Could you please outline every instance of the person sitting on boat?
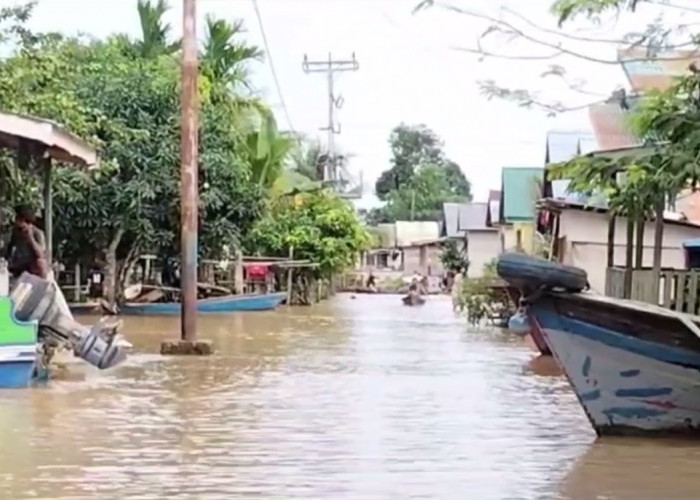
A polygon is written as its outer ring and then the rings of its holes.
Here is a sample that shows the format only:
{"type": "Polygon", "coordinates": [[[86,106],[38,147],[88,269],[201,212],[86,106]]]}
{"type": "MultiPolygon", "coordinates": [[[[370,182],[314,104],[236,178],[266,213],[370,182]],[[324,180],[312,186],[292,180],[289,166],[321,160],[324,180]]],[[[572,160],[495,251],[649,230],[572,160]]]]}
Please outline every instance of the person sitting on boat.
{"type": "Polygon", "coordinates": [[[33,209],[25,204],[16,208],[15,223],[10,241],[5,252],[5,256],[8,261],[8,269],[13,277],[17,277],[26,272],[30,273],[45,279],[49,277],[49,267],[46,257],[46,239],[43,231],[36,226],[36,217],[33,209]]]}
{"type": "Polygon", "coordinates": [[[417,297],[421,295],[420,286],[420,282],[416,279],[414,278],[409,286],[408,293],[409,296],[413,297],[417,297]]]}
{"type": "Polygon", "coordinates": [[[429,280],[428,275],[423,275],[419,281],[419,290],[421,294],[422,295],[426,295],[428,294],[429,284],[429,280]]]}
{"type": "Polygon", "coordinates": [[[166,257],[163,262],[161,276],[162,285],[168,287],[176,288],[180,288],[180,274],[179,269],[177,265],[174,260],[170,257],[166,257]]]}

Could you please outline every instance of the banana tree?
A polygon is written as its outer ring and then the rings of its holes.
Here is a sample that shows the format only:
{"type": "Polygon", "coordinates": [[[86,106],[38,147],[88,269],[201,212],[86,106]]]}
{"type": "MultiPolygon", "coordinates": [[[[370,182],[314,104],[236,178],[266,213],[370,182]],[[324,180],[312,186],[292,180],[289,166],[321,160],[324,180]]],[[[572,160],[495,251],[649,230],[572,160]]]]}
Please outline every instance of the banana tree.
{"type": "Polygon", "coordinates": [[[294,140],[290,135],[282,133],[278,130],[273,114],[269,112],[262,116],[261,125],[258,129],[248,134],[245,141],[247,157],[250,165],[253,181],[265,188],[271,188],[284,170],[287,159],[294,146],[294,140]]]}

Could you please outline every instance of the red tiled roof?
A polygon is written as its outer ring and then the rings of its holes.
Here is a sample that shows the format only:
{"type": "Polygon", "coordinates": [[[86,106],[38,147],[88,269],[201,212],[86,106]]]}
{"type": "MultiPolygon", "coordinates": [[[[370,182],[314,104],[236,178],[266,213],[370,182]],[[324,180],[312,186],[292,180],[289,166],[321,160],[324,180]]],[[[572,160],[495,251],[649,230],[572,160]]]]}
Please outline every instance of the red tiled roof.
{"type": "Polygon", "coordinates": [[[631,88],[636,93],[644,93],[653,89],[664,90],[669,88],[677,77],[687,74],[689,63],[694,62],[700,63],[700,51],[677,51],[661,53],[655,56],[651,55],[645,47],[634,47],[618,51],[618,58],[627,77],[631,88]]]}
{"type": "Polygon", "coordinates": [[[589,119],[595,135],[599,150],[605,150],[616,149],[638,145],[640,141],[629,129],[627,122],[627,114],[616,101],[611,103],[602,103],[594,104],[589,107],[589,119]]]}

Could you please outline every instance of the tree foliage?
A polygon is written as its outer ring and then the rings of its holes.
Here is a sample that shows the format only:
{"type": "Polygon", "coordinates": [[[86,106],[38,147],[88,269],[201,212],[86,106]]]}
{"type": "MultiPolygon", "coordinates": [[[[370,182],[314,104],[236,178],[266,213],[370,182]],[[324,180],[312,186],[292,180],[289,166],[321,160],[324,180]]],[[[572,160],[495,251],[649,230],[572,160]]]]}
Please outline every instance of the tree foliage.
{"type": "Polygon", "coordinates": [[[442,140],[431,130],[423,125],[412,126],[401,124],[392,131],[389,141],[392,153],[391,167],[382,173],[376,182],[375,189],[377,196],[387,204],[383,207],[372,211],[368,217],[371,222],[392,222],[398,220],[433,220],[441,214],[442,203],[446,201],[471,199],[471,185],[457,164],[447,158],[444,152],[442,140]]]}
{"type": "Polygon", "coordinates": [[[445,270],[456,272],[460,272],[463,270],[468,270],[469,264],[468,255],[466,245],[462,244],[461,250],[457,241],[449,240],[443,247],[440,257],[442,265],[445,270]]]}
{"type": "Polygon", "coordinates": [[[533,76],[538,75],[549,80],[546,95],[535,88],[516,87],[512,81],[481,80],[477,83],[486,97],[508,100],[526,108],[538,108],[551,115],[588,108],[592,104],[612,98],[619,99],[617,89],[594,89],[588,82],[589,76],[604,67],[620,66],[617,51],[635,49],[624,58],[630,63],[652,59],[673,61],[678,59],[677,50],[696,50],[700,42],[695,28],[697,21],[690,16],[697,16],[700,9],[689,4],[662,0],[550,0],[552,24],[533,18],[524,8],[518,9],[514,5],[502,6],[495,13],[488,2],[457,0],[436,2],[424,0],[416,10],[422,10],[432,5],[483,23],[483,29],[474,44],[454,47],[458,51],[474,55],[480,62],[497,60],[508,61],[514,71],[533,69],[533,76]],[[631,31],[617,36],[610,34],[610,26],[621,19],[634,26],[631,31]],[[643,16],[634,17],[642,9],[657,14],[650,22],[643,16]],[[573,74],[568,64],[576,59],[580,73],[573,74]],[[579,26],[586,24],[585,30],[572,28],[574,21],[579,26]],[[601,51],[601,47],[607,47],[610,57],[601,51]],[[551,98],[554,91],[560,97],[551,98]]]}
{"type": "Polygon", "coordinates": [[[612,10],[618,13],[625,8],[633,12],[639,4],[647,0],[555,0],[550,9],[553,14],[557,16],[559,26],[580,16],[590,19],[612,10]]]}
{"type": "Polygon", "coordinates": [[[329,191],[318,191],[280,198],[274,201],[268,215],[260,220],[251,233],[248,244],[251,250],[257,250],[265,255],[287,257],[291,248],[295,259],[308,259],[319,264],[320,272],[325,275],[344,270],[352,264],[358,253],[367,247],[372,240],[350,204],[329,191]]]}
{"type": "MultiPolygon", "coordinates": [[[[140,252],[176,253],[179,240],[179,161],[180,133],[178,40],[169,39],[169,27],[160,20],[167,5],[138,2],[143,35],[139,41],[117,34],[105,40],[66,37],[51,33],[31,33],[24,27],[32,8],[0,11],[3,38],[12,50],[0,63],[0,107],[4,110],[53,120],[97,147],[101,158],[100,167],[88,173],[58,164],[53,178],[55,256],[64,262],[92,263],[98,254],[106,254],[111,275],[117,272],[115,260],[122,271],[140,252]]],[[[200,255],[212,258],[223,256],[236,247],[265,211],[268,189],[283,170],[291,141],[278,130],[271,112],[257,98],[241,95],[236,89],[248,83],[237,80],[246,76],[245,63],[259,56],[260,50],[232,38],[240,32],[240,25],[208,19],[210,39],[205,41],[200,84],[200,255]]],[[[8,155],[2,159],[4,206],[38,197],[36,177],[18,170],[8,155]]]]}

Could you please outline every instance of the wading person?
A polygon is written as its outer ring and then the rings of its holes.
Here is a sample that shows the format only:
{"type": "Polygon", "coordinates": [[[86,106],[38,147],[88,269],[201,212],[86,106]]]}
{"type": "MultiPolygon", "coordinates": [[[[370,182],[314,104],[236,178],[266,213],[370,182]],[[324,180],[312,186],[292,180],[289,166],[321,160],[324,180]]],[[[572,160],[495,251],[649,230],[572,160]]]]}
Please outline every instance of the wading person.
{"type": "Polygon", "coordinates": [[[451,292],[453,311],[458,311],[460,304],[460,297],[462,292],[463,286],[463,280],[467,270],[461,267],[455,275],[453,280],[451,292]]]}
{"type": "Polygon", "coordinates": [[[13,277],[15,278],[26,272],[33,274],[44,279],[49,278],[49,268],[46,256],[46,241],[43,231],[36,226],[36,218],[33,210],[28,206],[24,205],[16,208],[15,223],[10,241],[6,250],[5,256],[8,261],[8,269],[13,277]]]}

